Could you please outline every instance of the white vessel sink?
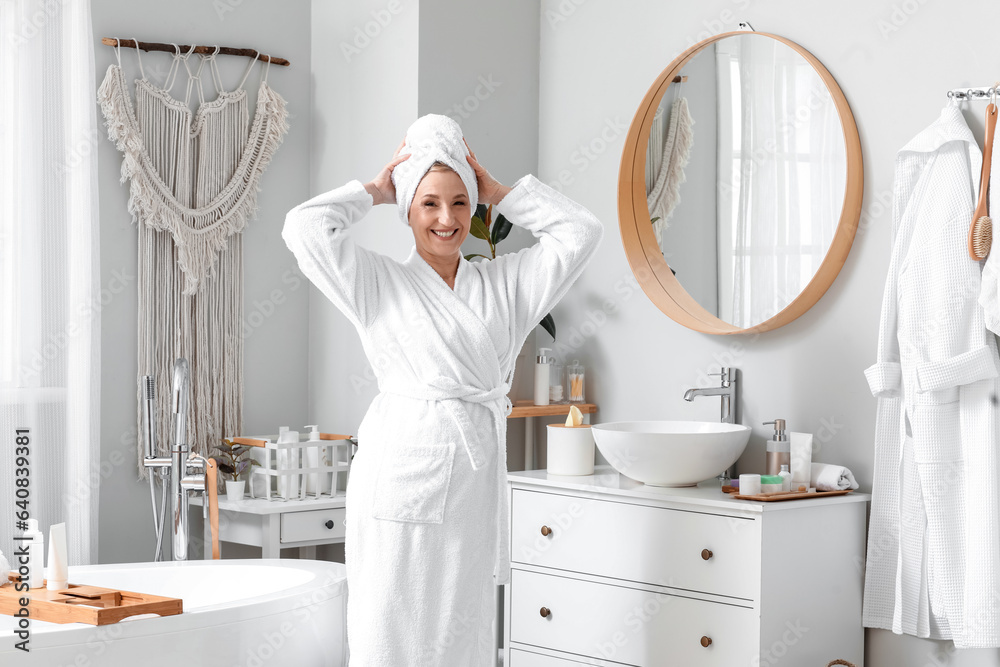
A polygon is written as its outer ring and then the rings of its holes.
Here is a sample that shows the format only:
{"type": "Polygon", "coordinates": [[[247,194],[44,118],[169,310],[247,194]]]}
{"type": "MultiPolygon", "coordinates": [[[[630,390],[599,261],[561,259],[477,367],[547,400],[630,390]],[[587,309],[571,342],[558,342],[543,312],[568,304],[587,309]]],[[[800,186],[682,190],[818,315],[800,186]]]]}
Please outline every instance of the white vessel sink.
{"type": "Polygon", "coordinates": [[[745,425],[692,421],[636,421],[595,424],[592,428],[596,446],[614,469],[630,478],[651,486],[676,487],[693,486],[700,482],[718,475],[737,461],[747,445],[751,429],[745,425]]]}

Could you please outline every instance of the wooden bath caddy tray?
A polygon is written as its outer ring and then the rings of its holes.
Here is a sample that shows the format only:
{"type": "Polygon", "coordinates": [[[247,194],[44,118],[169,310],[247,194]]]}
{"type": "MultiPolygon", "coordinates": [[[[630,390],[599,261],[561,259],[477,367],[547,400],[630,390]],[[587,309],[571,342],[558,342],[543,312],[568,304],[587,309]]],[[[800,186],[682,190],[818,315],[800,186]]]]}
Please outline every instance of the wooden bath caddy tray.
{"type": "MultiPolygon", "coordinates": [[[[69,584],[66,589],[55,591],[44,588],[35,588],[30,591],[31,598],[29,607],[31,619],[57,623],[84,623],[94,625],[106,625],[118,622],[127,617],[145,614],[154,614],[165,616],[180,614],[183,610],[183,601],[179,599],[92,586],[69,584]]],[[[0,587],[0,614],[15,615],[20,609],[20,598],[27,596],[28,591],[18,591],[12,586],[0,587]]],[[[16,577],[8,574],[8,581],[16,581],[16,577]]]]}
{"type": "Polygon", "coordinates": [[[852,490],[838,490],[834,491],[817,491],[812,493],[802,492],[794,492],[748,495],[742,495],[738,493],[731,493],[730,496],[736,499],[769,502],[802,499],[811,499],[849,494],[852,490]]]}

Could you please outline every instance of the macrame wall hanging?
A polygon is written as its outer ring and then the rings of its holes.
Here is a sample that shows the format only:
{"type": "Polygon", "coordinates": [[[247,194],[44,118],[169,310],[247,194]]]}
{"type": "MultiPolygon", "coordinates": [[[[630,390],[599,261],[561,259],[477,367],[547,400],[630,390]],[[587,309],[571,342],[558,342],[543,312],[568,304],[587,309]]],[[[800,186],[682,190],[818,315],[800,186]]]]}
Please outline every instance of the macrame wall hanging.
{"type": "Polygon", "coordinates": [[[689,160],[693,141],[693,119],[689,111],[687,99],[681,95],[681,87],[688,77],[679,75],[674,78],[676,92],[675,99],[667,114],[665,104],[661,103],[655,115],[648,144],[646,173],[647,203],[657,244],[663,248],[663,235],[669,227],[669,221],[680,200],[680,186],[686,179],[684,170],[689,160]]]}
{"type": "MultiPolygon", "coordinates": [[[[287,131],[285,101],[267,85],[267,71],[271,62],[288,65],[287,61],[243,49],[160,44],[105,38],[103,42],[116,48],[117,64],[110,65],[97,94],[110,137],[123,154],[122,181],[130,180],[128,208],[138,228],[138,373],[156,375],[156,434],[161,457],[167,455],[172,441],[172,368],[177,357],[187,358],[192,373],[187,435],[193,451],[207,456],[220,439],[242,433],[243,373],[243,269],[242,232],[251,216],[256,214],[260,177],[287,131]],[[218,53],[252,56],[238,88],[224,90],[214,58],[218,53]],[[164,87],[157,87],[144,76],[139,50],[175,52],[164,87]],[[135,81],[135,106],[131,102],[121,62],[120,47],[135,47],[141,78],[135,81]],[[251,123],[245,82],[258,58],[263,61],[257,100],[251,123]],[[188,76],[185,99],[170,96],[182,65],[188,76]],[[207,65],[217,96],[209,102],[204,99],[201,77],[207,65]],[[189,106],[193,89],[200,103],[193,113],[189,106]]],[[[142,440],[137,443],[139,475],[144,476],[142,440]]],[[[137,424],[141,425],[141,402],[137,393],[137,424]]]]}

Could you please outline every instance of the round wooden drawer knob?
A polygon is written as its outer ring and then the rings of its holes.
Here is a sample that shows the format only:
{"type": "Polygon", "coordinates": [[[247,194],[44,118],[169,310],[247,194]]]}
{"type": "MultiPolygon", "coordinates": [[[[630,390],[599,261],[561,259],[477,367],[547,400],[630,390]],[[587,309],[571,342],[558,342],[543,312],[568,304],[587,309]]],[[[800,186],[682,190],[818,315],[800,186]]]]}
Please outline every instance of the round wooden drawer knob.
{"type": "Polygon", "coordinates": [[[324,525],[328,529],[333,529],[335,525],[333,520],[327,520],[324,525]]]}
{"type": "Polygon", "coordinates": [[[702,646],[707,648],[708,647],[712,644],[712,640],[711,638],[707,636],[703,636],[700,641],[700,642],[702,646]]]}
{"type": "Polygon", "coordinates": [[[544,607],[543,606],[540,610],[540,614],[543,618],[548,617],[550,616],[551,612],[548,608],[544,607]]]}
{"type": "Polygon", "coordinates": [[[543,525],[541,528],[541,534],[544,536],[548,536],[552,534],[552,530],[550,527],[543,525]]]}
{"type": "Polygon", "coordinates": [[[713,557],[713,553],[711,550],[707,549],[703,549],[701,553],[701,557],[706,561],[712,558],[713,557]]]}

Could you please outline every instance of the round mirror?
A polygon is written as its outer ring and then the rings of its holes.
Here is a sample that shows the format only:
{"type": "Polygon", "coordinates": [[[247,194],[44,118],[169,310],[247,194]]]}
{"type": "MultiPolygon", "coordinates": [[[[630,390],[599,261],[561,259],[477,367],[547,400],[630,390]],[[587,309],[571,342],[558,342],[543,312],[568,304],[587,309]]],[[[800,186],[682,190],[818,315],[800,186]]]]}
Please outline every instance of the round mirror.
{"type": "Polygon", "coordinates": [[[828,71],[802,47],[775,35],[745,31],[717,35],[691,47],[666,68],[650,89],[636,113],[627,136],[620,169],[619,208],[621,234],[630,265],[644,291],[660,309],[684,326],[707,333],[723,334],[766,331],[789,323],[810,308],[832,284],[849,252],[859,221],[863,189],[863,168],[857,127],[844,95],[828,71]]]}

